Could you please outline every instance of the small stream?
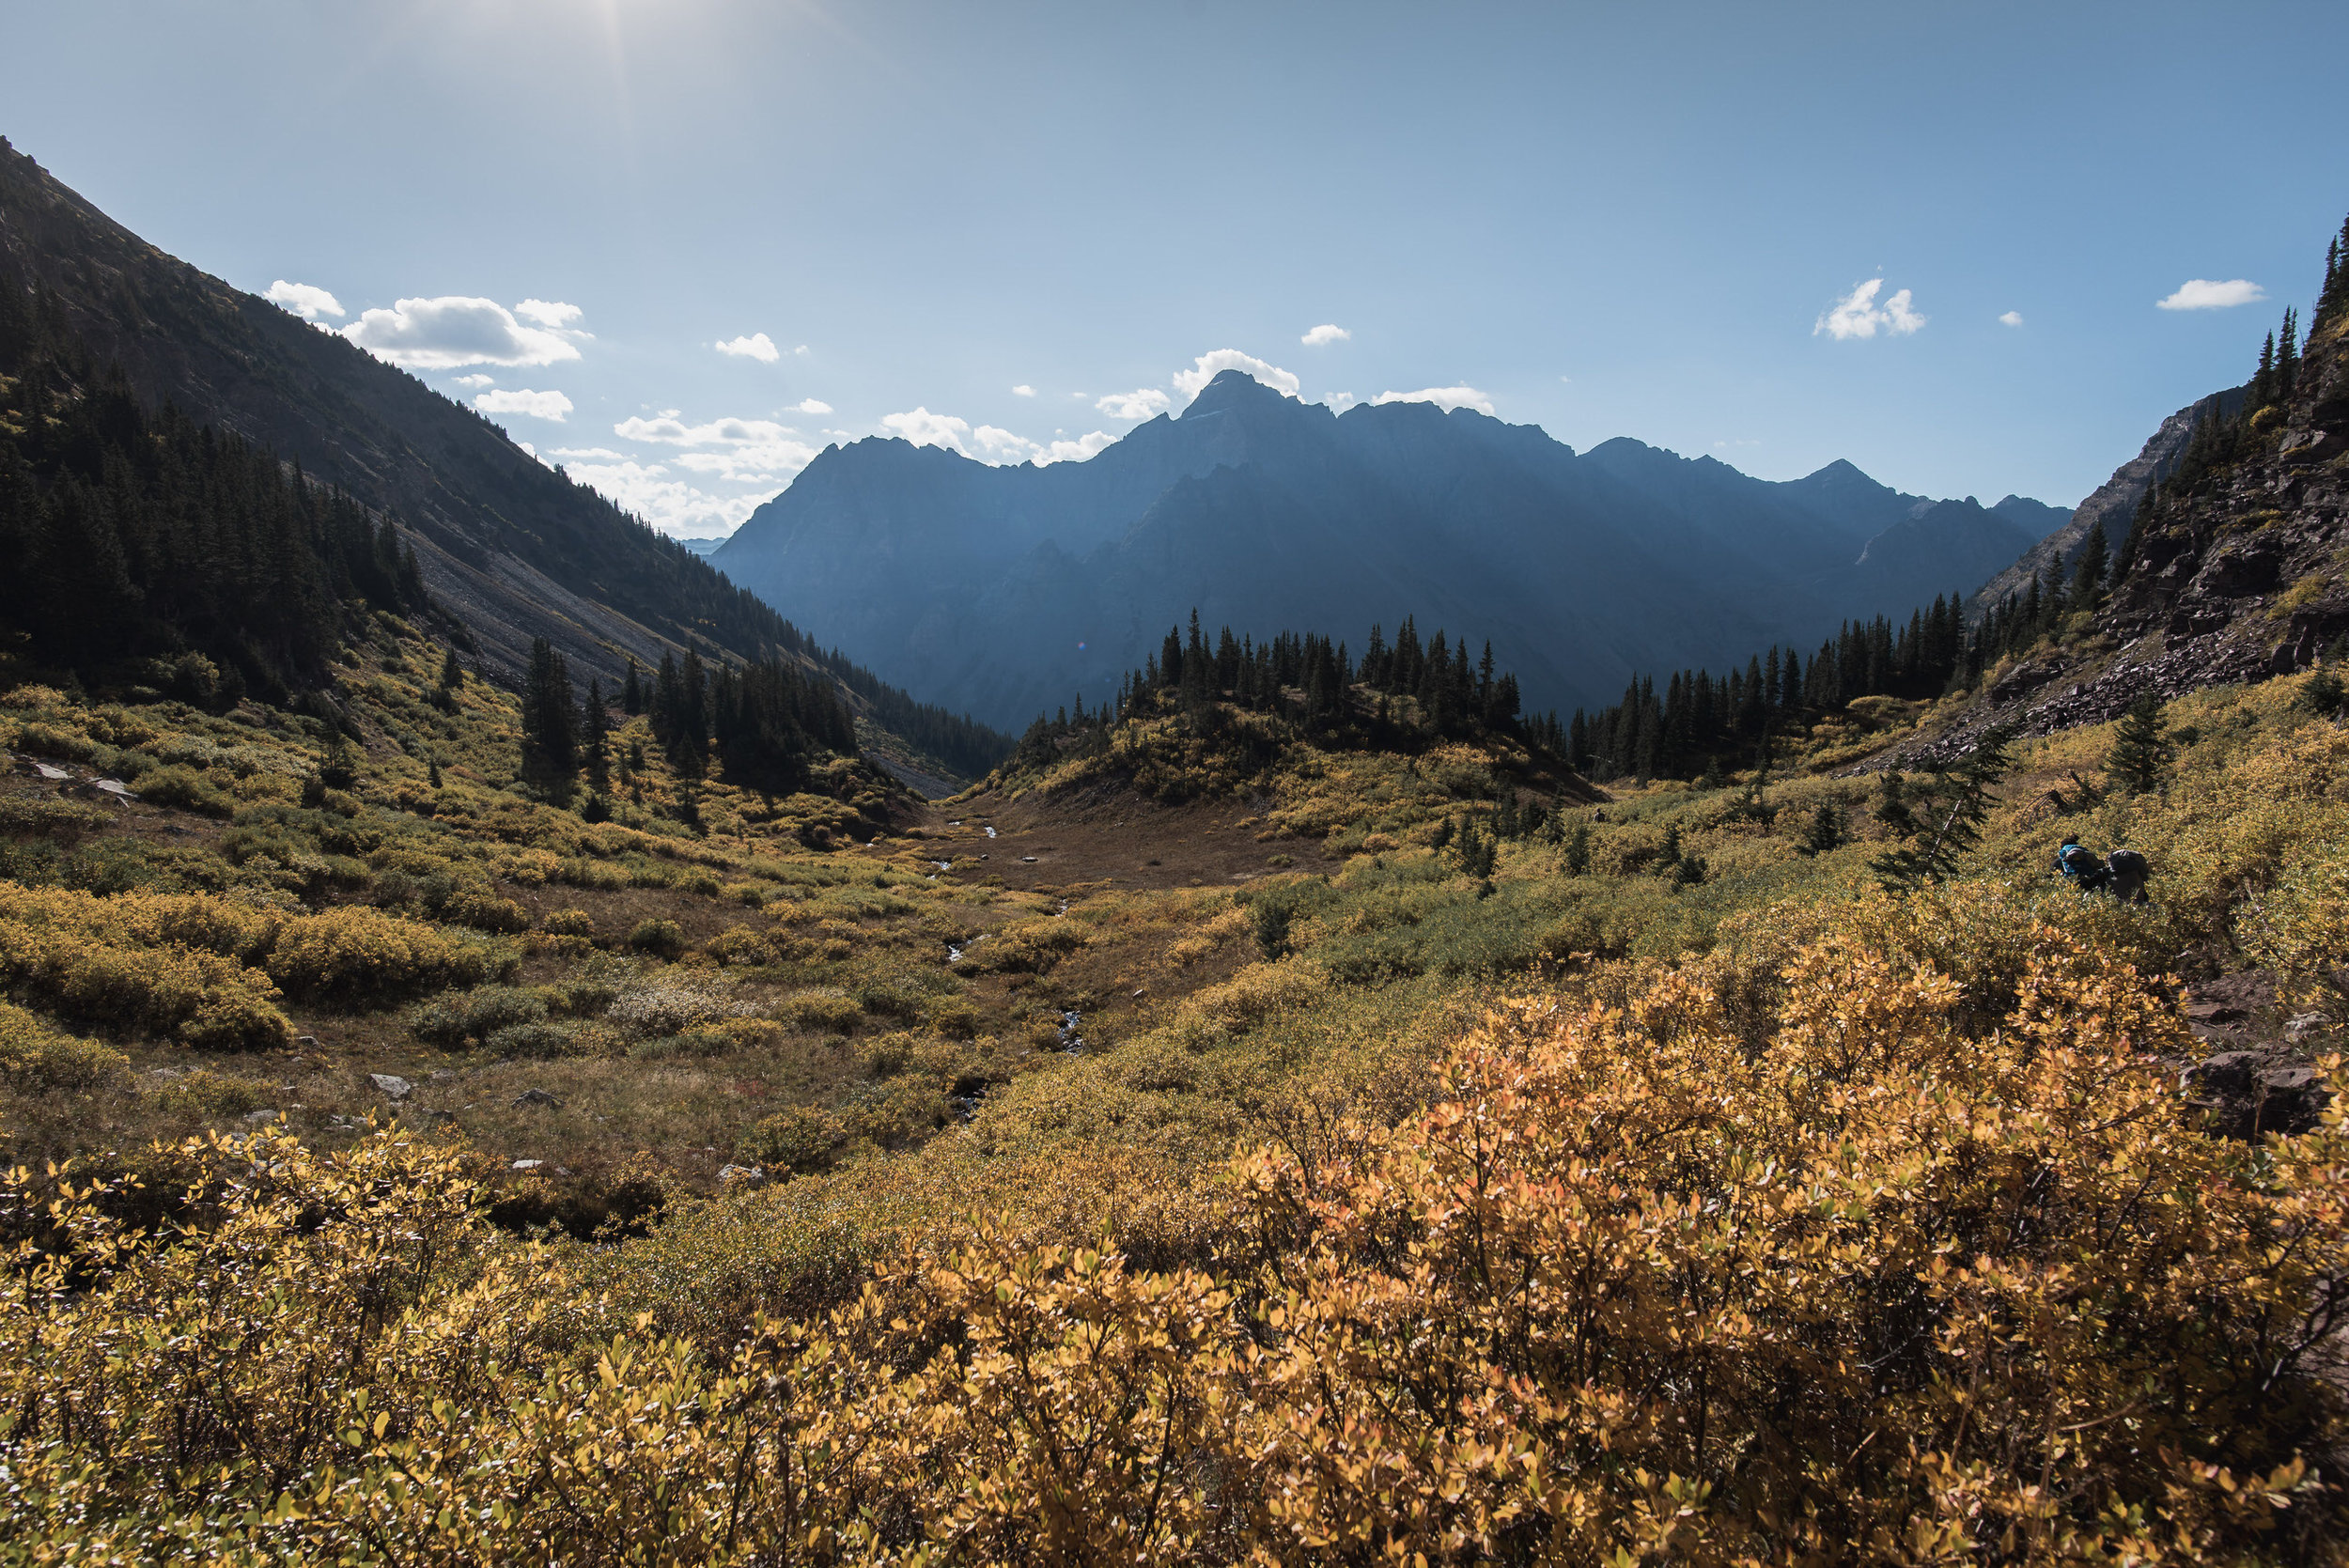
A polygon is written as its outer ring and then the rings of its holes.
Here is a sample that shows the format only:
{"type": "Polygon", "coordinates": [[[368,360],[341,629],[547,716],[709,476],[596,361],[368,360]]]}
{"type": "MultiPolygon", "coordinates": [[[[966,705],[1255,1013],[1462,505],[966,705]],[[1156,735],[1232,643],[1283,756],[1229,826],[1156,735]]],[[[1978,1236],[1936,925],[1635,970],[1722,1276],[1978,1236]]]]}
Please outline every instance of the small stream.
{"type": "Polygon", "coordinates": [[[1081,1023],[1081,1015],[1078,1010],[1070,1009],[1063,1012],[1058,1042],[1059,1048],[1066,1055],[1081,1055],[1084,1049],[1084,1042],[1079,1032],[1081,1023]]]}

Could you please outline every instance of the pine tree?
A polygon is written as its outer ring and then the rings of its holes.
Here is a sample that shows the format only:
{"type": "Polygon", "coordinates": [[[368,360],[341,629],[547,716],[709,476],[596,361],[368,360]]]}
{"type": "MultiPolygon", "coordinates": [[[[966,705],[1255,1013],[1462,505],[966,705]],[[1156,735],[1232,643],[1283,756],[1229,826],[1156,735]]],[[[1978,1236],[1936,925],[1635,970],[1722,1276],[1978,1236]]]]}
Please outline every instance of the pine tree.
{"type": "Polygon", "coordinates": [[[566,661],[545,638],[534,640],[521,702],[521,781],[558,805],[568,805],[578,767],[578,720],[566,661]]]}
{"type": "Polygon", "coordinates": [[[1952,876],[1964,855],[1974,847],[1993,802],[1990,791],[2012,767],[2013,728],[1999,725],[1985,733],[1973,749],[1952,763],[1937,764],[1921,780],[1887,772],[1876,813],[1878,825],[1904,843],[1874,859],[1870,864],[1885,886],[1898,891],[1952,876]]]}
{"type": "Polygon", "coordinates": [[[444,786],[437,753],[428,758],[428,787],[437,790],[444,786]]]}
{"type": "Polygon", "coordinates": [[[2167,736],[2167,723],[2158,695],[2148,690],[2133,700],[2122,719],[2105,770],[2113,783],[2132,795],[2147,793],[2159,787],[2169,773],[2174,744],[2167,736]]]}
{"type": "Polygon", "coordinates": [[[588,786],[592,794],[599,797],[609,793],[609,715],[599,680],[591,679],[583,726],[583,746],[588,786]]]}
{"type": "Polygon", "coordinates": [[[644,713],[646,699],[639,664],[631,654],[629,660],[626,678],[621,696],[621,706],[624,713],[632,717],[644,713]]]}
{"type": "Polygon", "coordinates": [[[1802,839],[1797,846],[1797,852],[1805,856],[1814,856],[1834,850],[1849,841],[1843,814],[1834,801],[1828,800],[1818,807],[1802,839]]]}
{"type": "Polygon", "coordinates": [[[2077,561],[2071,592],[2072,605],[2077,609],[2092,609],[2100,602],[2109,558],[2107,537],[2101,517],[2092,525],[2077,561]]]}
{"type": "Polygon", "coordinates": [[[1564,863],[1568,875],[1579,876],[1588,874],[1591,864],[1591,832],[1587,821],[1578,821],[1565,844],[1564,863]]]}

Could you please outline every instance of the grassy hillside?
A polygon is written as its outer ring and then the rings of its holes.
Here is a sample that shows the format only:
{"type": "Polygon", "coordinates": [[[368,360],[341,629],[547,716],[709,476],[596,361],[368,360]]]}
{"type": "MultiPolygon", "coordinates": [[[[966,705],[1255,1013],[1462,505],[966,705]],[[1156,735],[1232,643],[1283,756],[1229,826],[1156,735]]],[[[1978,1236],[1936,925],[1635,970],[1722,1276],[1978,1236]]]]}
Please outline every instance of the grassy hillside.
{"type": "Polygon", "coordinates": [[[1781,743],[1775,775],[1589,788],[1501,733],[1345,740],[1195,694],[1038,741],[982,789],[929,806],[835,761],[812,791],[770,800],[713,776],[689,792],[639,719],[614,735],[614,818],[599,824],[518,794],[516,700],[474,679],[436,704],[442,645],[381,613],[334,667],[364,747],[284,709],[99,705],[33,685],[0,693],[0,738],[25,763],[0,789],[0,1117],[17,1170],[0,1187],[11,1265],[0,1301],[1,1538],[100,1560],[1068,1560],[1772,1559],[2337,1560],[2349,1511],[2327,1460],[2346,1435],[2333,1332],[2349,1277],[2349,1136],[2336,1111],[2295,1133],[2230,1139],[2178,986],[2259,970],[2277,999],[2235,1026],[2245,1040],[2333,1074],[2349,940],[2349,737],[2329,667],[2170,702],[2171,760],[2142,793],[2120,785],[2109,724],[2025,741],[1954,876],[1888,893],[1882,779],[1835,769],[1958,717],[1968,700],[1867,699],[1781,743]],[[2153,857],[2151,903],[2080,896],[2046,872],[2067,833],[2153,857]]]}

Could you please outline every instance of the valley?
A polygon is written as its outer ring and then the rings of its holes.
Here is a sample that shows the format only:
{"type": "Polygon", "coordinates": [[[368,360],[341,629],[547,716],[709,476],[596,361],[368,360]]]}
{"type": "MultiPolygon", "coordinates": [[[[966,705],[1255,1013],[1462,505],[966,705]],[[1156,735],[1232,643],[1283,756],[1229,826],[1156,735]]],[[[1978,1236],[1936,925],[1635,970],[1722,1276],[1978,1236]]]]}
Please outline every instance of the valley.
{"type": "Polygon", "coordinates": [[[2336,242],[2304,344],[2167,425],[2079,520],[2030,502],[1928,502],[1837,465],[1781,487],[1627,442],[1574,453],[1532,427],[1404,401],[1331,412],[1231,372],[1087,462],[1004,471],[881,440],[830,450],[707,565],[391,367],[143,244],[9,150],[0,188],[0,1560],[37,1562],[2335,1562],[2349,1533],[2341,1309],[2349,1300],[2349,270],[2336,242]],[[2146,897],[2100,879],[2118,850],[2144,858],[2146,897]]]}

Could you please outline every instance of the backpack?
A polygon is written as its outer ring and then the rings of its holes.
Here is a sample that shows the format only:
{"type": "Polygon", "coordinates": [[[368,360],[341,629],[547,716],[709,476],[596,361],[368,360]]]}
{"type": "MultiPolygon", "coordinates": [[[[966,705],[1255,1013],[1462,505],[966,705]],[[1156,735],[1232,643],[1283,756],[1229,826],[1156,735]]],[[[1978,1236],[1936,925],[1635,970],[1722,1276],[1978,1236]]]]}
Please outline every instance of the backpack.
{"type": "Polygon", "coordinates": [[[2123,899],[2141,898],[2143,887],[2150,873],[2150,863],[2140,852],[2126,847],[2112,851],[2108,861],[2108,872],[2116,894],[2123,899]]]}
{"type": "Polygon", "coordinates": [[[2081,845],[2072,844],[2060,850],[2058,858],[2059,868],[2066,877],[2092,885],[2102,882],[2106,876],[2104,863],[2093,851],[2081,845]]]}

